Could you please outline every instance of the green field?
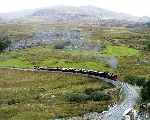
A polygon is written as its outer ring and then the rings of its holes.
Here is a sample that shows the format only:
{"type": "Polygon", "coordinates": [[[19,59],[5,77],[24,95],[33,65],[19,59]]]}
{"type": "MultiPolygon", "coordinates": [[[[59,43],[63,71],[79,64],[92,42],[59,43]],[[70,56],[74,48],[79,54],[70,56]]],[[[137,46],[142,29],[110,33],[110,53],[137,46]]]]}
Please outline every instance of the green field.
{"type": "Polygon", "coordinates": [[[100,61],[95,61],[95,59],[92,59],[92,56],[96,55],[96,53],[83,51],[67,51],[55,50],[50,48],[36,47],[37,48],[32,48],[28,49],[15,51],[9,52],[4,53],[0,55],[0,67],[14,67],[27,68],[31,68],[35,65],[42,66],[55,67],[59,66],[60,67],[67,67],[84,68],[88,69],[105,70],[109,70],[110,68],[104,62],[100,61]]]}
{"type": "Polygon", "coordinates": [[[110,56],[115,56],[119,57],[126,56],[139,56],[139,54],[138,50],[131,48],[125,47],[127,46],[107,46],[105,50],[102,51],[102,55],[103,54],[110,56]]]}
{"type": "Polygon", "coordinates": [[[118,58],[120,57],[129,56],[137,57],[141,54],[137,50],[123,46],[108,46],[107,48],[100,52],[89,51],[71,50],[58,50],[51,48],[48,46],[46,47],[37,47],[14,51],[10,52],[6,52],[0,55],[0,67],[16,67],[27,68],[31,68],[35,65],[42,66],[55,67],[59,66],[60,67],[72,67],[79,68],[92,69],[106,71],[112,70],[111,69],[107,64],[107,63],[101,60],[96,60],[98,57],[115,56],[118,58]]]}
{"type": "Polygon", "coordinates": [[[84,77],[77,75],[58,73],[36,72],[24,71],[4,69],[0,69],[0,120],[28,120],[26,119],[34,120],[46,120],[52,118],[57,118],[81,115],[85,113],[95,111],[100,112],[107,109],[107,105],[117,100],[118,100],[118,93],[115,88],[111,85],[104,82],[100,80],[92,78],[84,77]],[[106,99],[102,98],[102,93],[110,97],[106,99]],[[97,96],[92,98],[92,94],[97,96]],[[87,100],[87,96],[91,98],[87,100]],[[101,95],[101,97],[98,96],[101,95]]]}

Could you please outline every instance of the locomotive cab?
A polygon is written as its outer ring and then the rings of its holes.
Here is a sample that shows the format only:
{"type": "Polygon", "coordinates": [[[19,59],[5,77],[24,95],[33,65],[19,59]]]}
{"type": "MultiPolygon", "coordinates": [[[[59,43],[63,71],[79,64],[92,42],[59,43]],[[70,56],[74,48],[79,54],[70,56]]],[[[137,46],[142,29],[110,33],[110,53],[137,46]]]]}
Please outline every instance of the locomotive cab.
{"type": "Polygon", "coordinates": [[[112,78],[112,80],[116,81],[118,77],[117,75],[113,75],[112,78]]]}

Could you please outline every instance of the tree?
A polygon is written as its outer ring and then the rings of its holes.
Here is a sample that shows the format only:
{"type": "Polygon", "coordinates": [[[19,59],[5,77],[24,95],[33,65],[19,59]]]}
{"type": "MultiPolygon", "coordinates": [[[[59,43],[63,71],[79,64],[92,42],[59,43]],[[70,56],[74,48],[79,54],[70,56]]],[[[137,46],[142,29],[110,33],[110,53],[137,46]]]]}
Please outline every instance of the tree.
{"type": "Polygon", "coordinates": [[[8,39],[8,36],[0,36],[0,52],[1,52],[7,48],[11,43],[8,39]]]}
{"type": "Polygon", "coordinates": [[[150,81],[149,79],[143,87],[141,91],[141,94],[143,101],[147,101],[150,102],[150,81]]]}
{"type": "Polygon", "coordinates": [[[145,44],[144,49],[150,51],[150,40],[148,40],[144,42],[144,46],[145,44]]]}
{"type": "Polygon", "coordinates": [[[150,42],[149,42],[146,47],[147,50],[150,50],[150,42]]]}
{"type": "Polygon", "coordinates": [[[129,82],[127,83],[134,85],[143,86],[145,83],[145,79],[147,78],[144,77],[132,75],[128,75],[124,77],[125,82],[129,82]]]}

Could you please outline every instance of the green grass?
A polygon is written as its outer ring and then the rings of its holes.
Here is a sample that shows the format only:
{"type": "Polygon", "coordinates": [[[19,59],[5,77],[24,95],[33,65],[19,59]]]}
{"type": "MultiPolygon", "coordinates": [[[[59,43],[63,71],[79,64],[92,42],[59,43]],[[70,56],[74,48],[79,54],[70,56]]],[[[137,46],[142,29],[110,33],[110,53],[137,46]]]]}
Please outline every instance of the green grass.
{"type": "Polygon", "coordinates": [[[102,55],[103,54],[110,56],[118,56],[116,57],[125,56],[138,56],[139,54],[138,50],[131,48],[129,48],[125,46],[107,46],[105,50],[102,51],[102,55]]]}
{"type": "Polygon", "coordinates": [[[56,50],[48,47],[48,46],[46,47],[38,47],[21,50],[16,51],[6,52],[0,55],[0,67],[16,67],[27,68],[31,68],[35,65],[42,66],[55,67],[59,66],[60,67],[69,67],[82,68],[99,70],[106,71],[110,70],[110,69],[106,63],[102,61],[99,60],[95,61],[95,58],[98,54],[92,51],[91,52],[85,51],[74,50],[70,51],[66,50],[62,51],[63,50],[56,50]]]}
{"type": "MultiPolygon", "coordinates": [[[[120,57],[119,60],[119,66],[116,71],[119,76],[120,81],[121,80],[124,80],[124,77],[130,75],[139,76],[148,78],[148,77],[150,74],[150,64],[146,64],[139,61],[148,60],[146,59],[137,57],[129,56],[125,57],[127,56],[124,57],[120,57]]],[[[148,54],[146,54],[146,56],[149,60],[150,55],[148,54]]]]}
{"type": "Polygon", "coordinates": [[[110,69],[108,68],[106,68],[108,67],[104,65],[106,64],[103,64],[99,62],[99,63],[87,61],[83,62],[73,61],[71,61],[64,59],[65,60],[61,59],[63,60],[51,59],[49,60],[43,61],[42,66],[54,67],[58,66],[59,67],[70,67],[77,68],[90,69],[101,70],[106,71],[110,69]]]}
{"type": "Polygon", "coordinates": [[[36,72],[24,71],[4,69],[0,69],[0,119],[5,120],[46,120],[52,118],[75,116],[82,115],[82,114],[94,111],[100,112],[104,110],[106,110],[108,104],[109,104],[117,100],[118,96],[115,91],[116,91],[114,87],[113,86],[102,81],[97,79],[92,78],[84,77],[77,75],[58,73],[48,73],[44,72],[42,73],[36,72]],[[89,100],[77,103],[78,102],[69,102],[65,97],[66,95],[79,94],[83,92],[87,89],[91,88],[94,90],[100,90],[110,95],[111,99],[112,100],[107,100],[93,101],[89,100]],[[114,91],[115,95],[110,94],[109,90],[114,91]]]}
{"type": "Polygon", "coordinates": [[[45,47],[38,47],[30,48],[22,50],[7,52],[4,53],[0,55],[0,67],[10,67],[29,68],[33,68],[34,65],[40,66],[57,67],[72,67],[77,68],[92,69],[102,71],[112,71],[112,70],[104,61],[100,60],[96,60],[98,56],[99,57],[111,56],[115,56],[119,59],[119,64],[123,64],[122,63],[120,60],[123,60],[120,58],[129,57],[137,58],[140,56],[140,52],[138,50],[124,46],[109,46],[104,50],[100,53],[100,52],[89,51],[71,50],[58,50],[52,49],[52,47],[47,46],[45,47]]]}
{"type": "Polygon", "coordinates": [[[121,45],[132,46],[130,47],[138,49],[143,50],[144,46],[143,42],[149,40],[150,37],[149,32],[150,34],[150,29],[148,28],[134,28],[118,27],[112,27],[108,28],[100,28],[94,29],[93,27],[93,32],[91,33],[89,38],[88,39],[92,41],[100,42],[103,45],[107,45],[105,44],[110,45],[108,44],[113,45],[121,45]]]}
{"type": "Polygon", "coordinates": [[[1,60],[0,67],[11,67],[24,68],[29,68],[34,66],[29,63],[28,62],[17,59],[8,59],[10,60],[2,61],[1,60]]]}

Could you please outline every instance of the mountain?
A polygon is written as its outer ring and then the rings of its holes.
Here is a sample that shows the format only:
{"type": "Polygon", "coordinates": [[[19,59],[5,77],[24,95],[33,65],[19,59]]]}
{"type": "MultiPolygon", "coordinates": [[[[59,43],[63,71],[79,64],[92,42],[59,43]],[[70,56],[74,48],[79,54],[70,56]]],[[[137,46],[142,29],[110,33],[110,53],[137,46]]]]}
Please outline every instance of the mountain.
{"type": "Polygon", "coordinates": [[[0,16],[0,23],[4,23],[4,21],[0,16]]]}
{"type": "Polygon", "coordinates": [[[91,24],[102,25],[106,25],[106,24],[110,26],[115,25],[131,25],[137,23],[147,22],[150,21],[150,18],[145,16],[146,17],[140,17],[129,15],[130,14],[120,13],[116,12],[100,8],[92,6],[83,6],[79,7],[65,6],[54,6],[56,7],[43,8],[41,9],[25,10],[18,12],[9,13],[5,14],[0,14],[0,18],[1,17],[6,20],[13,22],[21,22],[25,23],[32,22],[57,23],[57,22],[62,23],[71,23],[76,24],[74,23],[81,24],[91,24]]]}
{"type": "Polygon", "coordinates": [[[150,22],[150,17],[146,16],[142,16],[144,17],[140,17],[139,20],[141,22],[145,23],[150,22]]]}
{"type": "Polygon", "coordinates": [[[58,6],[56,7],[48,8],[44,9],[41,9],[33,13],[32,16],[37,16],[44,17],[48,19],[53,21],[53,20],[57,21],[55,20],[74,20],[87,19],[91,18],[89,19],[100,19],[107,20],[111,19],[120,20],[125,20],[137,22],[140,18],[138,17],[127,14],[114,12],[109,10],[104,9],[91,6],[74,7],[62,6],[58,6]]]}
{"type": "Polygon", "coordinates": [[[0,13],[0,17],[6,20],[19,19],[17,18],[28,17],[30,15],[31,15],[36,11],[39,9],[28,9],[30,10],[25,10],[14,12],[4,13],[0,13]]]}

